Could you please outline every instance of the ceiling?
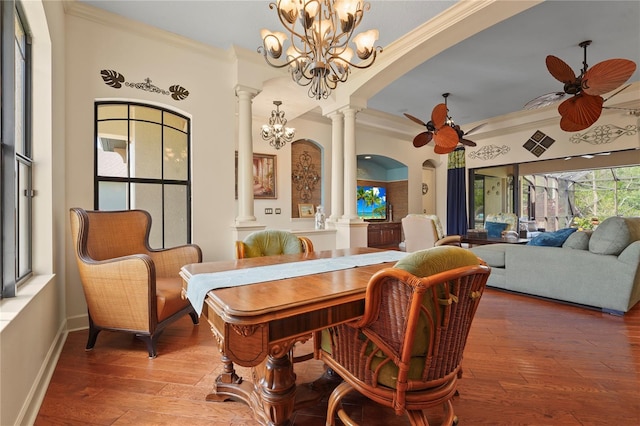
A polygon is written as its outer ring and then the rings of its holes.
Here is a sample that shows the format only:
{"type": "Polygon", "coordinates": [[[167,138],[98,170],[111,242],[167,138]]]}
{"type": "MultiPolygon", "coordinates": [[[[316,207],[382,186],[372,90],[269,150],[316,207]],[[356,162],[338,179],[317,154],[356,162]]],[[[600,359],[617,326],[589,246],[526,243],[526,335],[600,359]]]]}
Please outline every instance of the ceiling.
{"type": "MultiPolygon", "coordinates": [[[[367,108],[405,119],[420,132],[420,127],[402,116],[405,111],[427,122],[434,105],[443,102],[442,93],[449,92],[448,104],[451,117],[459,124],[476,123],[519,110],[529,101],[541,95],[562,90],[562,85],[551,76],[545,67],[545,56],[552,54],[564,60],[578,75],[582,67],[583,51],[578,45],[582,40],[593,40],[587,56],[589,67],[609,58],[626,58],[640,64],[640,1],[602,1],[546,0],[518,14],[461,41],[424,62],[378,91],[367,102],[367,108]]],[[[281,29],[277,17],[267,1],[161,1],[109,1],[77,0],[221,49],[228,49],[233,45],[255,51],[261,43],[259,32],[262,28],[281,29]]],[[[410,1],[372,0],[370,11],[365,14],[360,29],[378,28],[380,32],[379,44],[384,48],[457,2],[416,0],[410,1]]],[[[282,108],[290,119],[316,107],[318,102],[306,97],[306,91],[300,91],[289,78],[285,84],[293,89],[288,96],[281,88],[254,101],[254,111],[264,111],[265,117],[273,107],[274,93],[283,101],[282,108]]],[[[636,70],[629,82],[640,80],[640,71],[636,70]]],[[[640,92],[632,97],[639,102],[632,107],[640,109],[640,92]]],[[[352,76],[362,70],[354,70],[352,76]]]]}

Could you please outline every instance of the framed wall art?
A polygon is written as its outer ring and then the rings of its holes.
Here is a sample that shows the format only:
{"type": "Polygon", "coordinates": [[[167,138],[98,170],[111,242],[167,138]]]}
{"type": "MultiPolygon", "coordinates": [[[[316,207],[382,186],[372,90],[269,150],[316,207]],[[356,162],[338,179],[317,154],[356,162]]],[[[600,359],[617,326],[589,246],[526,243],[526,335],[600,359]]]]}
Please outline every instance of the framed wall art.
{"type": "MultiPolygon", "coordinates": [[[[276,155],[253,153],[253,191],[254,199],[277,199],[277,190],[276,186],[277,178],[276,174],[277,168],[276,159],[276,155]]],[[[236,150],[235,156],[236,200],[238,196],[238,154],[236,150]]]]}
{"type": "Polygon", "coordinates": [[[315,214],[314,205],[309,203],[309,204],[305,203],[303,204],[298,204],[299,217],[302,218],[313,218],[315,214]]]}

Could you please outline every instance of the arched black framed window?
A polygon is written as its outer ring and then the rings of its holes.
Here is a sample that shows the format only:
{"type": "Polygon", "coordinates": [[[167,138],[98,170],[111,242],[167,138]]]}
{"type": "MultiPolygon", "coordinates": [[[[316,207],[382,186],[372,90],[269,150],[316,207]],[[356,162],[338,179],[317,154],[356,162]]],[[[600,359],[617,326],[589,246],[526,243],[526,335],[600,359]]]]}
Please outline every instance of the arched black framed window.
{"type": "Polygon", "coordinates": [[[191,242],[191,187],[190,156],[190,119],[173,111],[152,105],[128,102],[107,101],[95,103],[95,173],[94,208],[100,210],[115,210],[140,209],[148,211],[153,218],[150,239],[151,246],[156,248],[177,246],[191,242]]]}

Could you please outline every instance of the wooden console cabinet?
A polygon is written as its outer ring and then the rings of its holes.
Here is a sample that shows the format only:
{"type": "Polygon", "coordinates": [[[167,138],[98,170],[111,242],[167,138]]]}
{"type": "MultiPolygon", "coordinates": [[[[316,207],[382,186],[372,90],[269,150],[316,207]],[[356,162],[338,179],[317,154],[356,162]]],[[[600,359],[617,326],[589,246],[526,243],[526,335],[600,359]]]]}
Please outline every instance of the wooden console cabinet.
{"type": "Polygon", "coordinates": [[[383,248],[398,248],[398,244],[402,241],[402,237],[401,222],[370,222],[367,229],[368,237],[368,247],[383,248]]]}

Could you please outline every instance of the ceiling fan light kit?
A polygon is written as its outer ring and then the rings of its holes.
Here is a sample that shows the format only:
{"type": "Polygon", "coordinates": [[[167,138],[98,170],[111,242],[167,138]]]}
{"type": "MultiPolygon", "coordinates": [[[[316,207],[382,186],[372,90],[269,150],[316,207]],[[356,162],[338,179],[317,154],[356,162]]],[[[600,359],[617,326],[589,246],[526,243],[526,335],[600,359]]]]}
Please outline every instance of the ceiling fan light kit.
{"type": "MultiPolygon", "coordinates": [[[[589,69],[587,63],[587,48],[592,43],[589,39],[578,44],[584,51],[583,67],[580,74],[576,76],[571,67],[562,60],[552,55],[546,56],[546,66],[551,75],[557,80],[564,84],[564,93],[572,96],[561,103],[557,108],[561,116],[560,126],[562,130],[569,132],[581,131],[591,126],[597,121],[601,114],[605,100],[601,95],[605,94],[617,89],[628,80],[635,71],[636,65],[633,61],[625,59],[611,59],[600,62],[589,69]]],[[[532,102],[540,98],[536,98],[532,102]]]]}
{"type": "Polygon", "coordinates": [[[263,45],[258,48],[258,52],[262,53],[267,63],[276,68],[288,67],[293,80],[301,86],[309,86],[308,95],[318,100],[327,98],[338,83],[347,81],[351,68],[368,68],[374,63],[377,53],[382,51],[381,47],[373,47],[379,35],[378,30],[373,29],[354,35],[355,29],[359,26],[365,12],[370,9],[370,3],[360,0],[279,0],[269,4],[270,9],[276,9],[278,18],[288,34],[262,29],[261,34],[263,45]],[[354,49],[348,46],[350,41],[354,43],[356,56],[361,60],[357,64],[351,61],[354,54],[354,49]],[[284,42],[290,38],[289,47],[284,52],[284,42]]]}

